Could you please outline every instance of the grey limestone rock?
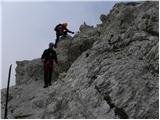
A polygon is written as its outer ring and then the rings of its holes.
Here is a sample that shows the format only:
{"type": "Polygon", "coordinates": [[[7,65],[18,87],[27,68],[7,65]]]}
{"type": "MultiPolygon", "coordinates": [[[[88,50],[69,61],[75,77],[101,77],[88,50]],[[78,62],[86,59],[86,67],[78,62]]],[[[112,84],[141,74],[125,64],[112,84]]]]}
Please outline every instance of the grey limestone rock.
{"type": "MultiPolygon", "coordinates": [[[[158,119],[159,115],[159,84],[158,80],[159,74],[159,32],[158,28],[159,24],[159,14],[158,10],[159,8],[158,1],[148,1],[144,2],[137,2],[117,3],[113,8],[108,15],[101,15],[102,24],[98,25],[94,27],[84,24],[80,27],[80,31],[73,37],[69,36],[60,40],[58,44],[57,52],[59,63],[55,68],[54,75],[52,82],[52,86],[46,89],[43,88],[43,67],[42,62],[38,59],[27,61],[21,61],[17,62],[16,75],[16,85],[11,88],[9,104],[9,114],[10,118],[46,118],[50,119],[63,118],[77,119],[79,118],[83,119],[87,118],[96,119],[112,119],[121,118],[158,119]]],[[[5,90],[2,90],[2,115],[3,117],[5,90]]]]}

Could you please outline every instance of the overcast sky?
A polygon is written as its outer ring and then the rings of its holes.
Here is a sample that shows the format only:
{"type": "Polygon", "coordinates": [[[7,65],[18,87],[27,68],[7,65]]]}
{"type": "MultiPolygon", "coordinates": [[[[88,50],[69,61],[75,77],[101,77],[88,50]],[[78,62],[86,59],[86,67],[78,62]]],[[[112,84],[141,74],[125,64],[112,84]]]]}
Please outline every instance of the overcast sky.
{"type": "Polygon", "coordinates": [[[52,2],[46,2],[1,2],[2,12],[1,11],[2,23],[2,34],[1,32],[2,38],[2,77],[1,79],[2,83],[2,87],[6,87],[8,77],[8,73],[9,65],[13,64],[11,83],[13,86],[15,79],[15,74],[14,70],[16,65],[15,63],[16,61],[36,59],[34,58],[40,58],[40,57],[44,49],[48,48],[48,42],[55,42],[55,36],[54,27],[59,23],[68,22],[69,24],[68,28],[76,33],[79,29],[79,26],[85,21],[87,24],[96,26],[96,24],[101,23],[99,19],[101,14],[107,14],[116,2],[107,1],[99,2],[52,2]]]}

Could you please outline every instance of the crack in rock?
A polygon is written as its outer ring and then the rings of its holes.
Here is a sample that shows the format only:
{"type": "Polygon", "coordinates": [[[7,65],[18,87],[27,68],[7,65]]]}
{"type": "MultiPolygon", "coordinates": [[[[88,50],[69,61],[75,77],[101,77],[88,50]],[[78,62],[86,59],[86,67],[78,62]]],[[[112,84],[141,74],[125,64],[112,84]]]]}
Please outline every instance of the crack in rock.
{"type": "Polygon", "coordinates": [[[110,107],[110,110],[107,112],[110,112],[112,108],[113,109],[114,107],[114,111],[115,115],[116,115],[121,119],[128,119],[129,117],[126,113],[123,108],[120,108],[114,105],[116,104],[112,103],[111,97],[109,95],[102,93],[102,92],[97,85],[96,87],[95,85],[95,88],[98,92],[99,93],[104,97],[104,99],[110,107]]]}

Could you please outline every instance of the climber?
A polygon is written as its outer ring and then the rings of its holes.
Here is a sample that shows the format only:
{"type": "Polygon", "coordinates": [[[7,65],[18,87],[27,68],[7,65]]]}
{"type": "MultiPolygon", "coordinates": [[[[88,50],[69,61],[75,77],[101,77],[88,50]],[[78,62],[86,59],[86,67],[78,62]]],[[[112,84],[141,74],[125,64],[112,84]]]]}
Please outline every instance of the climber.
{"type": "Polygon", "coordinates": [[[53,43],[49,43],[49,48],[44,51],[41,57],[41,59],[44,65],[43,68],[44,66],[44,88],[45,88],[52,85],[51,82],[52,76],[53,68],[56,62],[56,64],[58,64],[56,51],[54,49],[53,51],[54,44],[53,43]]]}
{"type": "Polygon", "coordinates": [[[75,33],[67,29],[68,23],[62,23],[64,24],[59,24],[53,29],[56,31],[56,35],[55,48],[57,48],[57,44],[59,40],[60,36],[62,36],[66,37],[67,33],[72,33],[73,34],[75,33]]]}

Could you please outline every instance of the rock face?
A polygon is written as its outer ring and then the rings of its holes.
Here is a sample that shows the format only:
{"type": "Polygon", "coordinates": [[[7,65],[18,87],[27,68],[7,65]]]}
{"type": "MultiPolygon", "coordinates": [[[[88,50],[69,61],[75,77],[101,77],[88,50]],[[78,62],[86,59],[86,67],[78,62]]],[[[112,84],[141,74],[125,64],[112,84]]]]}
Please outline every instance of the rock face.
{"type": "MultiPolygon", "coordinates": [[[[55,66],[53,81],[52,82],[52,86],[46,89],[43,88],[43,68],[40,59],[36,59],[31,61],[21,61],[17,62],[16,75],[16,85],[10,88],[9,107],[9,118],[46,118],[50,119],[57,118],[71,118],[75,119],[82,118],[88,118],[95,119],[108,118],[112,119],[117,118],[158,118],[159,114],[159,85],[158,81],[159,73],[159,31],[158,27],[159,15],[158,11],[159,9],[158,2],[154,1],[155,2],[144,2],[136,3],[132,2],[126,3],[119,3],[115,5],[108,15],[101,15],[102,24],[97,25],[97,27],[88,26],[84,22],[84,25],[80,26],[80,31],[73,38],[69,36],[66,38],[62,38],[58,45],[57,53],[58,55],[59,65],[55,66]]],[[[2,90],[2,116],[3,114],[5,90],[2,90]]]]}

